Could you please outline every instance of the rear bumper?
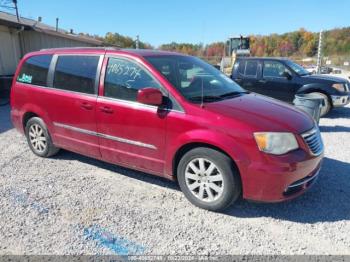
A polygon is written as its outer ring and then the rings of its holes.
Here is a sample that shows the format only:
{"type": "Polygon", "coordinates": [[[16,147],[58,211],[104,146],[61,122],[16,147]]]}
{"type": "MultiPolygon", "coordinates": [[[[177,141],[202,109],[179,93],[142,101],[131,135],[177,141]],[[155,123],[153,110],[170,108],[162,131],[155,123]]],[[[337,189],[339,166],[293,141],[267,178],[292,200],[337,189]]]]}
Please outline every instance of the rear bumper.
{"type": "Polygon", "coordinates": [[[24,130],[22,124],[22,119],[19,111],[17,110],[12,109],[11,112],[11,119],[12,123],[17,130],[22,133],[24,133],[24,130]]]}
{"type": "Polygon", "coordinates": [[[293,158],[299,161],[284,161],[285,159],[280,162],[276,162],[274,161],[269,164],[265,163],[257,163],[249,167],[248,175],[245,180],[243,186],[243,198],[257,202],[281,202],[295,198],[303,194],[314,184],[318,177],[321,167],[323,156],[322,154],[316,157],[309,158],[305,153],[299,151],[293,154],[299,155],[293,158]],[[301,160],[302,157],[305,160],[301,160]]]}
{"type": "Polygon", "coordinates": [[[331,95],[332,103],[333,106],[336,107],[341,107],[346,105],[350,103],[350,95],[345,95],[339,96],[335,95],[331,95]]]}

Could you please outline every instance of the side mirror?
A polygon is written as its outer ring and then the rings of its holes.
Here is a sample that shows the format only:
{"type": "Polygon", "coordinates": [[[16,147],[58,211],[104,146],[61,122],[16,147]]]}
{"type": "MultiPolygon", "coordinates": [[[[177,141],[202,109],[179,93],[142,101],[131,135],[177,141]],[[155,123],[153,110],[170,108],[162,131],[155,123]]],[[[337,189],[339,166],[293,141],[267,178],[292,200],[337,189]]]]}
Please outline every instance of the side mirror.
{"type": "Polygon", "coordinates": [[[284,71],[282,75],[284,77],[288,79],[289,80],[293,79],[292,78],[292,76],[289,72],[285,71],[284,71]]]}
{"type": "Polygon", "coordinates": [[[159,89],[155,88],[143,88],[138,91],[137,98],[137,102],[149,105],[159,106],[162,105],[163,101],[163,95],[159,89]]]}

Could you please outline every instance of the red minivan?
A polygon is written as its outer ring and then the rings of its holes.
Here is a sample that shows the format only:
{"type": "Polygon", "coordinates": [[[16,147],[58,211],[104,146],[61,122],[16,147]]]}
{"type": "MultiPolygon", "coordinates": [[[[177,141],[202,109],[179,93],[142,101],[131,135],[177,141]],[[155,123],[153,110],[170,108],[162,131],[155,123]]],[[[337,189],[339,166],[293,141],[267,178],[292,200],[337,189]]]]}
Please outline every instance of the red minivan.
{"type": "Polygon", "coordinates": [[[70,48],[44,50],[26,55],[19,64],[13,83],[11,94],[12,121],[16,128],[26,135],[30,149],[39,157],[49,157],[55,154],[62,148],[105,161],[176,180],[184,194],[194,205],[210,210],[217,211],[226,208],[241,196],[245,199],[266,202],[278,202],[293,198],[305,192],[314,182],[319,174],[324,148],[318,127],[309,115],[282,102],[246,91],[215,68],[197,58],[176,53],[146,50],[129,50],[106,48],[70,48]]]}

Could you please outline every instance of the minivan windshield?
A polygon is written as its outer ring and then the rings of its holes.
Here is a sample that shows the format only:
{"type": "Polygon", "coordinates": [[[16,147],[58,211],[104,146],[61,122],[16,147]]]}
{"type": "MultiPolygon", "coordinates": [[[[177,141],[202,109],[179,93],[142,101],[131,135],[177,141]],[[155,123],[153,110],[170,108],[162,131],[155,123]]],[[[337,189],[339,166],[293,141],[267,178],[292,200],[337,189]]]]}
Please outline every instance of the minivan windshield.
{"type": "Polygon", "coordinates": [[[213,102],[226,99],[241,95],[247,92],[232,80],[217,69],[201,60],[197,58],[189,56],[165,55],[163,56],[150,56],[144,58],[148,61],[184,96],[188,100],[195,103],[206,102],[213,102]]]}
{"type": "Polygon", "coordinates": [[[300,65],[293,62],[289,60],[286,60],[286,64],[294,71],[299,75],[301,76],[305,75],[309,75],[311,73],[308,71],[300,65]]]}

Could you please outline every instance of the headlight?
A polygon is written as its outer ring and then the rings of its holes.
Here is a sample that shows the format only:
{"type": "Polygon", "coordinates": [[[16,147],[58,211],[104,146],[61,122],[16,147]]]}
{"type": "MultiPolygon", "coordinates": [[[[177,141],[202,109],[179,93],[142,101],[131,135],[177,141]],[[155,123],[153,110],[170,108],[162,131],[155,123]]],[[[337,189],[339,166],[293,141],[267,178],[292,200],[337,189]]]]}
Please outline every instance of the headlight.
{"type": "Polygon", "coordinates": [[[294,134],[290,133],[274,132],[257,132],[259,133],[254,133],[254,136],[257,144],[260,151],[271,154],[277,155],[281,155],[287,153],[291,151],[299,148],[299,146],[294,134]]]}
{"type": "Polygon", "coordinates": [[[335,84],[334,84],[331,86],[341,92],[344,92],[345,91],[345,87],[344,84],[339,83],[335,84]]]}

